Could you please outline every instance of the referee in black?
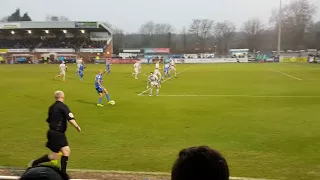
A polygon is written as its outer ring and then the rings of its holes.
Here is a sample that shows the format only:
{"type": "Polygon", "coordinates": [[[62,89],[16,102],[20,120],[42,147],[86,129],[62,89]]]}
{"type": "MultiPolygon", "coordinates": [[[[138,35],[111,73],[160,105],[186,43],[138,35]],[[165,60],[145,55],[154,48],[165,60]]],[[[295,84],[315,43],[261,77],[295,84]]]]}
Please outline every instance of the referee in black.
{"type": "Polygon", "coordinates": [[[66,174],[66,170],[69,154],[70,156],[70,149],[65,133],[67,129],[67,120],[71,124],[80,132],[81,130],[80,126],[76,122],[72,113],[64,102],[65,97],[63,91],[55,91],[54,95],[56,102],[49,107],[49,109],[47,121],[49,125],[49,129],[47,133],[47,141],[46,145],[52,152],[43,156],[42,157],[31,162],[29,165],[33,167],[45,162],[48,162],[52,160],[56,160],[60,157],[58,153],[60,152],[62,153],[61,162],[61,171],[66,174]]]}

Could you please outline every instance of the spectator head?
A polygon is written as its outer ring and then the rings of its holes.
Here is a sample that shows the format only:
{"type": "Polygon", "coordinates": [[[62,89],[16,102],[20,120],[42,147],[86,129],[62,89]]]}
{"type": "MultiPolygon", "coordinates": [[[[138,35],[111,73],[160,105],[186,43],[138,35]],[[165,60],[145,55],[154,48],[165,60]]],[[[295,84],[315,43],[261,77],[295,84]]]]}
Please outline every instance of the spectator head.
{"type": "Polygon", "coordinates": [[[200,146],[198,147],[193,147],[184,149],[180,151],[177,159],[173,166],[171,176],[171,180],[229,180],[229,171],[227,163],[223,156],[217,151],[206,146],[200,146]]]}
{"type": "Polygon", "coordinates": [[[62,171],[57,168],[48,166],[39,166],[35,167],[27,169],[21,177],[20,180],[69,180],[69,179],[68,175],[61,172],[62,171]]]}

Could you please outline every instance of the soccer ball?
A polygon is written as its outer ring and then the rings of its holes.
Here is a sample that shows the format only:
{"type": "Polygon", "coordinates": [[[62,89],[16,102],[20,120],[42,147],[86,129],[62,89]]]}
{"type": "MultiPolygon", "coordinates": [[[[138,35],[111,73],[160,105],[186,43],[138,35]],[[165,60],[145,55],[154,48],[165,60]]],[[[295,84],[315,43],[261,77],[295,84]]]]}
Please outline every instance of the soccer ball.
{"type": "Polygon", "coordinates": [[[109,103],[112,105],[115,105],[115,101],[113,100],[112,99],[109,103]]]}

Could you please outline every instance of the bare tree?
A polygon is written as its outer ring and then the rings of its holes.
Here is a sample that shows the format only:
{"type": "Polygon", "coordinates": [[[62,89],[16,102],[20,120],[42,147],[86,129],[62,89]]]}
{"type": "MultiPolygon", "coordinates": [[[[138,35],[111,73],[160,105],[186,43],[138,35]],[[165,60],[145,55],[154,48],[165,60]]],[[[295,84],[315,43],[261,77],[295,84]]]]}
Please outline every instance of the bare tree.
{"type": "Polygon", "coordinates": [[[154,25],[154,33],[157,35],[164,35],[170,33],[172,33],[174,30],[173,26],[169,25],[171,24],[162,23],[158,23],[154,25]]]}
{"type": "Polygon", "coordinates": [[[186,51],[187,47],[187,35],[188,37],[187,32],[185,27],[183,27],[182,31],[181,35],[182,33],[182,40],[183,46],[183,50],[186,51]]]}
{"type": "Polygon", "coordinates": [[[114,53],[118,54],[120,48],[124,48],[126,46],[125,43],[125,35],[123,30],[119,28],[114,28],[112,29],[113,33],[113,45],[114,53]]]}
{"type": "Polygon", "coordinates": [[[142,24],[139,31],[142,36],[142,45],[145,47],[151,47],[153,42],[155,31],[155,23],[153,21],[149,21],[144,24],[142,24]]]}
{"type": "Polygon", "coordinates": [[[205,45],[205,41],[212,35],[212,30],[214,26],[214,22],[213,20],[205,19],[194,19],[192,23],[189,28],[189,33],[195,37],[197,42],[203,46],[205,45]]]}
{"type": "MultiPolygon", "coordinates": [[[[281,12],[282,18],[282,44],[284,49],[300,49],[304,48],[303,42],[305,37],[304,37],[308,27],[312,24],[313,17],[315,13],[315,6],[308,0],[293,0],[288,4],[284,5],[284,7],[281,12]]],[[[276,30],[278,26],[278,12],[274,11],[271,20],[275,25],[276,30]]]]}
{"type": "Polygon", "coordinates": [[[228,53],[227,52],[229,48],[229,44],[235,32],[236,28],[234,24],[228,21],[223,21],[225,22],[221,22],[217,23],[214,29],[215,36],[218,41],[217,46],[218,46],[217,48],[224,53],[228,53]]]}
{"type": "Polygon", "coordinates": [[[141,34],[150,36],[155,34],[155,23],[153,21],[149,21],[144,24],[142,24],[139,31],[141,34]]]}
{"type": "Polygon", "coordinates": [[[245,35],[246,41],[247,41],[246,43],[250,50],[254,50],[253,51],[260,47],[260,41],[262,33],[264,30],[264,26],[261,20],[256,18],[252,19],[251,19],[243,23],[243,25],[242,30],[245,35]]]}

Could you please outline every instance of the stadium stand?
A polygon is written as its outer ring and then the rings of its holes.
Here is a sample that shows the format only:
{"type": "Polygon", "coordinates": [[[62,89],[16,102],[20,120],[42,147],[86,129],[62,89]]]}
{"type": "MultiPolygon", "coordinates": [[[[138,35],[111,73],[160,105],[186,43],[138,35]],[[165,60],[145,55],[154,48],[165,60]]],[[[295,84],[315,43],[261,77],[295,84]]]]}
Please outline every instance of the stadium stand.
{"type": "Polygon", "coordinates": [[[104,23],[96,22],[76,22],[72,21],[68,22],[57,22],[53,23],[49,22],[36,22],[4,22],[0,23],[0,49],[1,57],[5,59],[3,62],[8,63],[12,63],[24,62],[41,63],[44,57],[51,60],[47,62],[57,62],[61,56],[68,57],[64,59],[74,59],[82,57],[84,61],[92,61],[92,58],[99,56],[101,59],[110,58],[113,52],[112,37],[111,31],[104,23]],[[23,59],[32,59],[29,61],[23,61],[23,59]]]}

